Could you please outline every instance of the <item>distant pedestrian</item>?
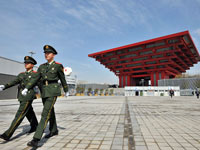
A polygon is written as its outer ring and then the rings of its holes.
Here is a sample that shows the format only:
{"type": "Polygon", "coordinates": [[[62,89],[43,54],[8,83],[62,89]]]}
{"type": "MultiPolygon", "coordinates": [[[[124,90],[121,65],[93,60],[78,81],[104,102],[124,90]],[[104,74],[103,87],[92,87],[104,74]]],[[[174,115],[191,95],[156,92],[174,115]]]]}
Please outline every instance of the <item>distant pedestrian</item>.
{"type": "Polygon", "coordinates": [[[192,95],[194,96],[194,91],[192,91],[192,95]]]}
{"type": "Polygon", "coordinates": [[[172,99],[173,95],[174,97],[174,92],[171,88],[169,92],[169,93],[172,99]]]}
{"type": "Polygon", "coordinates": [[[199,100],[199,95],[200,93],[198,89],[195,91],[195,93],[196,95],[199,100]]]}

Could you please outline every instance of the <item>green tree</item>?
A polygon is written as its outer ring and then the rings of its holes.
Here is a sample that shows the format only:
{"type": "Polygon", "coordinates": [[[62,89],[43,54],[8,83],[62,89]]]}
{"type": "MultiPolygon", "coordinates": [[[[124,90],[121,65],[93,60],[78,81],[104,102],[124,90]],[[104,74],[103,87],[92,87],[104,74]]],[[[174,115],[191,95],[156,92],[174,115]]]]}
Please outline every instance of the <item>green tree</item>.
{"type": "Polygon", "coordinates": [[[100,89],[100,94],[103,94],[104,89],[100,89]]]}
{"type": "Polygon", "coordinates": [[[106,96],[108,93],[108,89],[106,89],[105,92],[106,96]]]}
{"type": "Polygon", "coordinates": [[[87,90],[88,95],[91,94],[92,88],[88,88],[88,92],[87,90]]]}
{"type": "Polygon", "coordinates": [[[81,93],[84,93],[85,92],[85,88],[83,86],[81,89],[81,93]]]}
{"type": "Polygon", "coordinates": [[[81,93],[81,87],[79,86],[77,86],[76,91],[76,93],[81,93]]]}
{"type": "Polygon", "coordinates": [[[110,95],[112,95],[114,94],[114,89],[110,89],[110,93],[109,91],[110,95]]]}
{"type": "Polygon", "coordinates": [[[99,89],[95,89],[94,93],[95,91],[95,94],[98,94],[99,89]]]}

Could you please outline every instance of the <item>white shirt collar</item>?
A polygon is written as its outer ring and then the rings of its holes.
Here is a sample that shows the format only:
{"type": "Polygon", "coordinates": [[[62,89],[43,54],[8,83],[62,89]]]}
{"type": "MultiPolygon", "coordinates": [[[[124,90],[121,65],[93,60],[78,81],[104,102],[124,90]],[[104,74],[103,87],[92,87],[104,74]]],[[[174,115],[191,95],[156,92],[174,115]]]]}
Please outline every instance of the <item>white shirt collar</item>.
{"type": "Polygon", "coordinates": [[[25,71],[28,73],[29,73],[33,70],[28,70],[30,71],[25,71]]]}
{"type": "Polygon", "coordinates": [[[49,63],[48,64],[50,65],[55,61],[53,60],[49,63]]]}

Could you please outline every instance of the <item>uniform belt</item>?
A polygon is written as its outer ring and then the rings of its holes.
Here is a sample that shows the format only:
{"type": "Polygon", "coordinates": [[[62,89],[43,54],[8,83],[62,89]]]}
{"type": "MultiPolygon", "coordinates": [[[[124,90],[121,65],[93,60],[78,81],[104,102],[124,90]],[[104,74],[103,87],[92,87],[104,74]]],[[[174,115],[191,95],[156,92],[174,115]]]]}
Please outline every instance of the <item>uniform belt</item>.
{"type": "Polygon", "coordinates": [[[58,83],[58,81],[56,80],[51,81],[45,80],[44,79],[43,84],[46,85],[56,83],[58,83]]]}

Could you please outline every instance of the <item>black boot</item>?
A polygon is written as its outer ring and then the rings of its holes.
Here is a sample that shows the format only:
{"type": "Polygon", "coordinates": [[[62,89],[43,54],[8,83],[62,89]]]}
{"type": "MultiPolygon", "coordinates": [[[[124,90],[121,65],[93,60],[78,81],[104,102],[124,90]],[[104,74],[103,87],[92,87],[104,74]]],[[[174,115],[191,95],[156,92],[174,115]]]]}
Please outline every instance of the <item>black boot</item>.
{"type": "Polygon", "coordinates": [[[36,127],[30,127],[32,128],[28,131],[28,135],[29,134],[36,131],[36,127]]]}
{"type": "Polygon", "coordinates": [[[0,138],[6,141],[9,141],[10,138],[4,134],[2,134],[1,136],[0,134],[0,138]]]}
{"type": "Polygon", "coordinates": [[[52,133],[53,132],[51,132],[45,136],[45,138],[49,138],[53,136],[58,135],[58,130],[52,133]]]}
{"type": "Polygon", "coordinates": [[[32,138],[34,139],[32,140],[31,141],[27,143],[27,145],[33,147],[37,147],[38,145],[38,143],[39,139],[32,138]]]}

